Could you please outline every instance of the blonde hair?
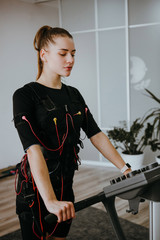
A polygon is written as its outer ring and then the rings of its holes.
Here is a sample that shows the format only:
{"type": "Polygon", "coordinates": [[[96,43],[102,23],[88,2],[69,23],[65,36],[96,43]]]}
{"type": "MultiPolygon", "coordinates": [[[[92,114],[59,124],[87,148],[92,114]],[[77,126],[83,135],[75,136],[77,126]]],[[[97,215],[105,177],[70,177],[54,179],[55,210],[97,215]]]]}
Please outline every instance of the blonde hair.
{"type": "Polygon", "coordinates": [[[41,27],[37,32],[34,39],[33,43],[34,47],[37,52],[38,64],[38,72],[36,80],[40,78],[43,68],[43,63],[40,57],[40,50],[43,48],[47,47],[49,43],[51,43],[55,44],[54,38],[59,36],[64,37],[68,37],[73,39],[72,35],[66,30],[62,28],[57,27],[53,28],[49,26],[45,25],[46,26],[41,27]]]}

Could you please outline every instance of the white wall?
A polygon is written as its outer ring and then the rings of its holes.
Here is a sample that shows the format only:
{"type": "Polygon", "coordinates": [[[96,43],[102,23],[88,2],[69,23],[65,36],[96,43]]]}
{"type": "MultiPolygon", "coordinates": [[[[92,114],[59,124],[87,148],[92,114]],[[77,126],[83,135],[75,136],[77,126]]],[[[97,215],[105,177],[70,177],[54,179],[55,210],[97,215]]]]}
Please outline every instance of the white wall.
{"type": "MultiPolygon", "coordinates": [[[[53,26],[60,25],[73,33],[77,50],[75,66],[71,75],[65,82],[77,87],[84,97],[100,127],[106,132],[107,129],[115,125],[121,120],[133,120],[151,107],[155,106],[151,100],[144,95],[144,91],[140,91],[136,90],[137,84],[131,82],[133,76],[129,72],[133,66],[133,60],[130,62],[131,56],[137,56],[139,60],[143,60],[146,65],[147,73],[139,80],[138,84],[146,84],[148,79],[151,80],[148,87],[154,93],[159,96],[160,83],[159,79],[160,71],[159,65],[160,59],[160,47],[159,43],[160,35],[160,16],[157,9],[160,9],[160,4],[159,0],[153,0],[151,5],[149,0],[60,0],[61,4],[61,8],[53,7],[52,3],[48,2],[49,5],[28,3],[18,0],[0,0],[0,60],[1,92],[0,97],[1,135],[0,154],[1,152],[0,168],[15,164],[20,161],[23,154],[22,147],[12,121],[12,96],[15,90],[24,84],[35,80],[37,69],[36,53],[33,47],[33,39],[39,27],[46,24],[53,26]]],[[[91,145],[87,139],[85,142],[85,148],[80,155],[81,159],[93,161],[97,164],[106,162],[91,145]]],[[[148,149],[147,154],[147,163],[153,160],[153,154],[148,149]]],[[[142,71],[139,67],[134,71],[142,71]]],[[[58,0],[54,4],[58,3],[58,0]]]]}
{"type": "MultiPolygon", "coordinates": [[[[144,88],[147,88],[160,98],[160,79],[159,81],[160,71],[159,65],[160,59],[160,46],[159,42],[160,36],[160,0],[103,0],[61,0],[61,9],[60,13],[62,27],[69,29],[74,36],[77,50],[76,55],[76,62],[70,81],[72,85],[78,86],[92,111],[100,127],[105,133],[109,128],[120,125],[120,121],[127,121],[128,126],[137,118],[143,116],[146,111],[153,107],[157,107],[156,103],[148,97],[145,96],[144,88]]],[[[87,147],[82,153],[82,158],[89,161],[93,164],[103,164],[107,162],[101,155],[97,156],[97,153],[87,141],[87,147]]],[[[145,165],[154,161],[154,155],[159,153],[153,154],[150,149],[146,148],[145,165]]]]}
{"type": "Polygon", "coordinates": [[[36,4],[26,3],[19,0],[0,0],[0,79],[0,128],[0,169],[17,163],[20,161],[23,154],[23,150],[16,130],[12,121],[12,95],[16,89],[31,81],[35,81],[37,70],[37,58],[36,53],[33,47],[33,40],[38,28],[44,25],[59,26],[59,21],[58,8],[56,8],[42,4],[36,4]]]}

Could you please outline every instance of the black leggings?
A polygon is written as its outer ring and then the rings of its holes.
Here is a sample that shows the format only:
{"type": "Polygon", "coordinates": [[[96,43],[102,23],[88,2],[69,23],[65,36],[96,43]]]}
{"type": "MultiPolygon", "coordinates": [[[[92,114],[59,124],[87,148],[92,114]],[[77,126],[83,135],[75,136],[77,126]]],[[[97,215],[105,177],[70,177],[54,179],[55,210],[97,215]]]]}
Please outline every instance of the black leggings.
{"type": "MultiPolygon", "coordinates": [[[[33,240],[37,240],[40,238],[36,237],[36,236],[33,232],[32,227],[33,221],[32,216],[31,214],[26,212],[26,213],[24,212],[20,214],[19,217],[20,225],[21,229],[22,237],[23,240],[27,240],[31,239],[33,240]]],[[[36,231],[38,234],[37,230],[36,228],[36,231]]]]}
{"type": "MultiPolygon", "coordinates": [[[[19,216],[20,225],[21,229],[22,237],[23,240],[39,240],[41,235],[39,231],[39,225],[37,229],[37,226],[35,222],[34,223],[34,231],[37,233],[35,234],[33,231],[33,221],[32,216],[31,214],[26,212],[25,214],[24,211],[22,215],[21,213],[19,216]],[[39,237],[36,236],[36,234],[38,235],[39,237]]],[[[58,225],[53,235],[54,237],[58,237],[65,238],[68,234],[71,224],[72,221],[70,219],[69,221],[63,222],[59,224],[58,225]]],[[[54,226],[50,227],[50,234],[53,231],[55,226],[53,225],[54,226]]]]}

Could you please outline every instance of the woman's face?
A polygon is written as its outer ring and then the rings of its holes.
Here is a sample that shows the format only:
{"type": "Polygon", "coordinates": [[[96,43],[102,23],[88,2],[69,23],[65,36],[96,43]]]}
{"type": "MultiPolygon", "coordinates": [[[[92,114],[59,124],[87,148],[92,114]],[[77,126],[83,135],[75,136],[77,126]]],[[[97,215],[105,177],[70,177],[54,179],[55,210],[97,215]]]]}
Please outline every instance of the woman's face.
{"type": "Polygon", "coordinates": [[[43,70],[47,70],[50,72],[49,73],[60,76],[66,76],[66,77],[70,75],[72,68],[74,64],[75,47],[74,44],[73,39],[72,39],[68,37],[58,37],[54,39],[55,43],[56,44],[50,43],[48,46],[45,50],[43,48],[41,51],[41,57],[44,64],[43,66],[44,66],[43,70]]]}

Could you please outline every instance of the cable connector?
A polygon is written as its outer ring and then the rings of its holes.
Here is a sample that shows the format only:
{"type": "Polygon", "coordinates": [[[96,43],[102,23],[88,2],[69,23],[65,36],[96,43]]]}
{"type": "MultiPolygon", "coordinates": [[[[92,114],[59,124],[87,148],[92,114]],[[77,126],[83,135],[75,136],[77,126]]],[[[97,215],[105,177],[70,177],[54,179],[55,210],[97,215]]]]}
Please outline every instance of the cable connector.
{"type": "Polygon", "coordinates": [[[23,120],[27,121],[26,116],[22,116],[22,120],[23,120]]]}
{"type": "Polygon", "coordinates": [[[54,118],[53,120],[55,124],[56,126],[57,124],[57,118],[54,118]]]}
{"type": "Polygon", "coordinates": [[[74,117],[76,115],[81,115],[81,111],[77,112],[75,115],[74,113],[74,117]]]}
{"type": "Polygon", "coordinates": [[[85,111],[86,114],[88,110],[88,109],[86,106],[85,111]]]}

